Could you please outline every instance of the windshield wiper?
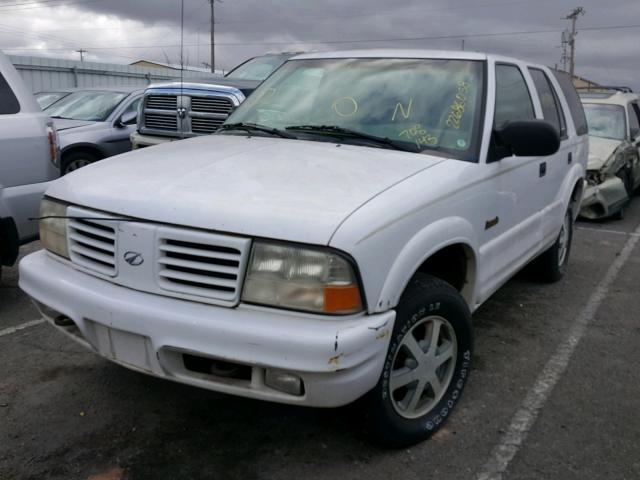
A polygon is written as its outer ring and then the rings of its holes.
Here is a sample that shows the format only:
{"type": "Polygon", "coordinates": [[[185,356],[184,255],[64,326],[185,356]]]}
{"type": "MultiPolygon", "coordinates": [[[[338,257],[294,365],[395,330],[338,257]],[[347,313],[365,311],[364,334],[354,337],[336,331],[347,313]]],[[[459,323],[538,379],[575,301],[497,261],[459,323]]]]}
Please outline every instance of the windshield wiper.
{"type": "Polygon", "coordinates": [[[286,130],[299,131],[313,133],[328,134],[344,138],[349,137],[366,140],[398,150],[416,153],[421,151],[417,146],[409,144],[409,145],[393,140],[387,137],[381,137],[354,130],[334,125],[295,125],[286,127],[286,130]]]}
{"type": "Polygon", "coordinates": [[[249,133],[256,131],[266,133],[284,138],[293,139],[298,138],[294,135],[279,129],[253,123],[238,123],[224,124],[219,127],[218,131],[229,130],[243,130],[249,133]]]}

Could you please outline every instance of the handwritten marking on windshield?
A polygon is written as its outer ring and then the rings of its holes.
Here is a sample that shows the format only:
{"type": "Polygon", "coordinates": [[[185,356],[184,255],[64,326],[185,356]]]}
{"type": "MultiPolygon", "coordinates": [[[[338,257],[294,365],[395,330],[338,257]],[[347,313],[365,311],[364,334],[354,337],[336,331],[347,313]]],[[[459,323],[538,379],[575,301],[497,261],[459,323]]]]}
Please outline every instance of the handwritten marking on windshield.
{"type": "Polygon", "coordinates": [[[459,81],[457,92],[451,107],[450,105],[450,112],[447,118],[446,125],[451,128],[458,130],[461,128],[461,121],[466,111],[469,89],[470,91],[470,86],[468,82],[464,81],[459,81]]]}
{"type": "Polygon", "coordinates": [[[428,146],[434,146],[438,144],[438,138],[432,134],[430,134],[421,124],[417,124],[399,133],[399,137],[404,137],[411,141],[415,142],[417,147],[428,146]]]}
{"type": "Polygon", "coordinates": [[[411,115],[412,104],[413,98],[411,97],[407,106],[407,110],[405,111],[403,104],[400,102],[398,102],[394,110],[394,112],[392,118],[392,122],[396,122],[396,117],[399,111],[402,116],[404,119],[408,119],[411,115]]]}
{"type": "Polygon", "coordinates": [[[343,117],[350,117],[354,115],[358,112],[358,104],[356,100],[352,97],[342,97],[335,100],[332,105],[332,109],[338,116],[343,117]]]}

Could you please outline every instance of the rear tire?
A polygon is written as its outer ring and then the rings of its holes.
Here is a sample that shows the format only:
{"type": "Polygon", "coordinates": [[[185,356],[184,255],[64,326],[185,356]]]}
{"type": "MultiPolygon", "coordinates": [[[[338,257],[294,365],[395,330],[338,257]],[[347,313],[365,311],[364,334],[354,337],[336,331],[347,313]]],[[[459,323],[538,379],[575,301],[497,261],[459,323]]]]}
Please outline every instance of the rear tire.
{"type": "Polygon", "coordinates": [[[95,162],[100,159],[96,155],[90,152],[84,151],[76,151],[78,152],[73,152],[63,157],[61,168],[61,175],[65,175],[71,172],[95,162]]]}
{"type": "Polygon", "coordinates": [[[566,212],[561,230],[554,244],[550,247],[535,260],[535,265],[538,277],[541,281],[549,283],[557,282],[564,276],[569,257],[573,235],[573,214],[570,207],[566,212]]]}
{"type": "Polygon", "coordinates": [[[365,398],[367,428],[376,440],[384,445],[398,448],[414,444],[425,440],[435,433],[451,414],[460,397],[470,372],[473,342],[471,316],[465,301],[454,288],[442,280],[419,273],[407,288],[399,303],[393,332],[382,373],[377,385],[365,398]]]}

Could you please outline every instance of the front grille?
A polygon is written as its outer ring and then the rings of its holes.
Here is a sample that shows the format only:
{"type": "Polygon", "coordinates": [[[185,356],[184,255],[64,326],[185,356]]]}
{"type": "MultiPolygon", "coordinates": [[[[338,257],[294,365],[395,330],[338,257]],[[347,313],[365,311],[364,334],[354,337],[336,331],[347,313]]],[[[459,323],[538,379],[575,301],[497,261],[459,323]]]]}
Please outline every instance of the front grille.
{"type": "Polygon", "coordinates": [[[69,232],[69,252],[71,261],[77,264],[105,275],[114,276],[117,272],[115,256],[116,248],[116,235],[114,227],[105,221],[93,220],[70,219],[68,224],[69,232]]]}
{"type": "Polygon", "coordinates": [[[214,298],[227,301],[231,301],[237,298],[243,265],[243,250],[241,246],[232,246],[232,242],[224,241],[225,237],[198,232],[190,240],[184,236],[187,232],[183,231],[176,235],[166,234],[160,237],[158,248],[158,282],[163,289],[186,294],[214,298]]]}
{"type": "Polygon", "coordinates": [[[191,97],[191,110],[195,112],[210,113],[229,115],[233,109],[233,104],[229,99],[222,97],[191,97]]]}
{"type": "Polygon", "coordinates": [[[176,115],[167,115],[151,113],[146,113],[144,118],[145,126],[150,129],[170,131],[178,131],[178,120],[176,115]]]}
{"type": "Polygon", "coordinates": [[[165,110],[170,110],[175,111],[177,108],[177,96],[173,95],[151,95],[147,97],[146,104],[146,108],[150,109],[165,110]]]}
{"type": "Polygon", "coordinates": [[[192,117],[191,122],[191,129],[193,133],[200,134],[210,134],[216,131],[225,120],[224,118],[210,118],[192,117]]]}

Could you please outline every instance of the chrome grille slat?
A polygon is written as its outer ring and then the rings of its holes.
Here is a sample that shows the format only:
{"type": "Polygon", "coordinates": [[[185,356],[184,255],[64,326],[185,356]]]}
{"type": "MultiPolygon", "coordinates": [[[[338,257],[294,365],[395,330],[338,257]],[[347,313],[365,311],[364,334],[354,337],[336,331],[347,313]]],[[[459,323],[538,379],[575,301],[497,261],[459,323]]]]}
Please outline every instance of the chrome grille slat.
{"type": "Polygon", "coordinates": [[[229,99],[222,97],[191,97],[191,110],[195,112],[215,113],[229,115],[233,109],[233,104],[229,99]]]}
{"type": "Polygon", "coordinates": [[[89,269],[110,276],[114,276],[117,272],[115,255],[116,249],[116,232],[114,227],[105,221],[70,219],[68,226],[69,232],[68,237],[70,258],[72,262],[89,269]]]}
{"type": "Polygon", "coordinates": [[[153,113],[146,113],[144,120],[146,128],[149,128],[161,130],[176,131],[178,128],[178,120],[176,115],[168,115],[153,113]]]}
{"type": "Polygon", "coordinates": [[[177,97],[174,95],[149,95],[146,101],[146,108],[152,109],[167,110],[176,110],[177,106],[177,97]]]}
{"type": "Polygon", "coordinates": [[[191,129],[193,133],[206,134],[214,133],[218,129],[225,119],[212,118],[208,118],[192,117],[191,121],[192,127],[191,129]]]}

